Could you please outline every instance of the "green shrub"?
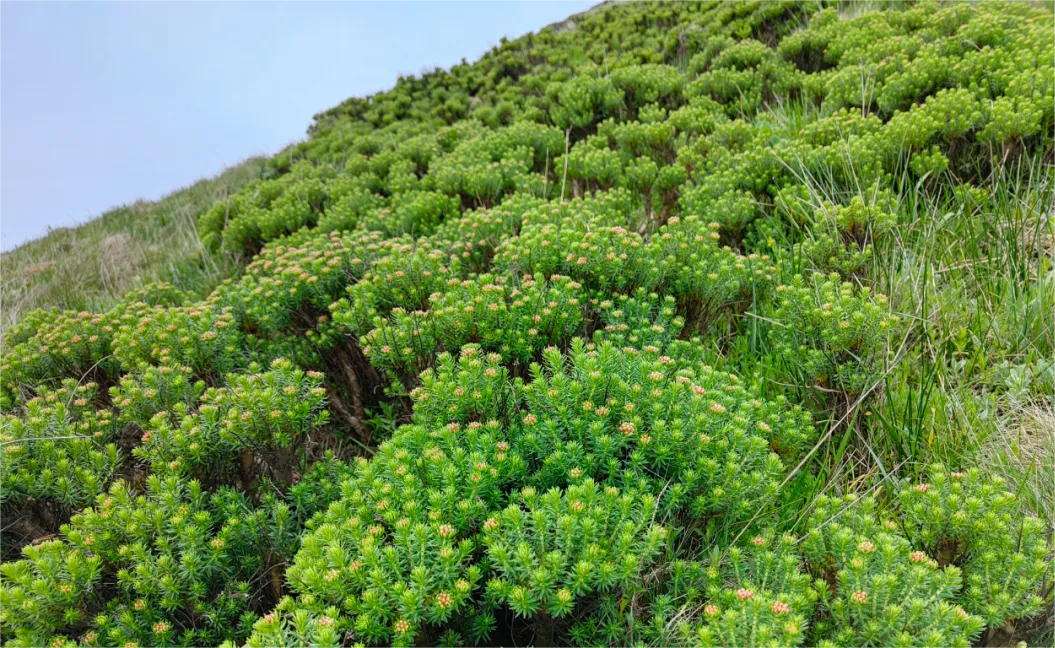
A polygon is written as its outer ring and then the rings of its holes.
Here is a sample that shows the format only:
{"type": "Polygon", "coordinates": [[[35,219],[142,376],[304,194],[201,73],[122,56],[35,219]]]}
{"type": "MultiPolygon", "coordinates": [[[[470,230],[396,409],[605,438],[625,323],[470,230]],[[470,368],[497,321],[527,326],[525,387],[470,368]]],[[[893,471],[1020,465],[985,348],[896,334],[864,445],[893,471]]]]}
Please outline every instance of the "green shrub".
{"type": "Polygon", "coordinates": [[[388,318],[375,320],[376,327],[361,339],[363,350],[374,366],[383,369],[399,368],[414,376],[430,363],[435,354],[444,350],[458,350],[466,344],[479,344],[482,350],[498,352],[508,362],[528,363],[544,347],[562,343],[577,333],[582,325],[582,299],[578,283],[555,274],[547,281],[541,275],[527,276],[516,282],[505,282],[503,277],[481,275],[473,279],[451,279],[443,292],[432,293],[429,310],[409,312],[396,308],[388,318]]]}
{"type": "Polygon", "coordinates": [[[964,582],[963,607],[993,627],[1001,627],[1005,622],[1035,615],[1045,603],[1038,593],[1042,583],[1050,571],[1048,542],[1044,538],[1043,524],[1036,518],[1023,515],[1013,493],[1006,491],[1001,479],[984,477],[977,468],[963,472],[949,472],[939,465],[931,468],[929,482],[904,487],[899,494],[899,503],[903,514],[907,537],[941,565],[954,564],[963,568],[964,582]]]}
{"type": "Polygon", "coordinates": [[[22,561],[5,563],[0,568],[0,594],[5,632],[16,645],[68,644],[87,645],[215,645],[225,641],[245,641],[256,618],[254,612],[278,602],[283,590],[280,567],[297,550],[305,521],[335,498],[332,481],[347,475],[347,468],[330,456],[317,463],[310,473],[290,489],[288,502],[268,494],[257,509],[243,495],[225,488],[210,497],[197,482],[150,476],[144,495],[134,495],[129,484],[120,480],[62,529],[62,538],[24,547],[22,561]]]}
{"type": "Polygon", "coordinates": [[[984,621],[950,602],[959,595],[962,583],[962,570],[952,565],[943,568],[921,552],[914,551],[908,542],[896,532],[898,526],[892,521],[882,524],[875,518],[875,504],[872,500],[834,499],[822,497],[816,505],[802,550],[818,579],[816,583],[819,607],[830,615],[814,629],[821,645],[931,646],[935,645],[968,646],[984,625],[984,621]]]}
{"type": "Polygon", "coordinates": [[[95,384],[78,385],[68,378],[58,390],[42,390],[43,394],[24,403],[24,416],[4,415],[0,435],[3,451],[0,455],[0,502],[6,507],[32,501],[55,503],[66,511],[73,511],[93,501],[98,494],[103,492],[119,464],[120,454],[114,442],[118,432],[110,410],[93,411],[95,384]]]}
{"type": "Polygon", "coordinates": [[[853,397],[872,387],[882,375],[889,351],[890,335],[897,323],[897,317],[889,312],[886,297],[882,295],[873,296],[868,288],[855,289],[851,283],[840,283],[838,274],[827,276],[815,274],[808,281],[797,275],[791,284],[778,286],[779,306],[774,315],[773,335],[775,347],[783,356],[790,370],[801,374],[810,384],[826,390],[837,390],[853,397]]]}
{"type": "Polygon", "coordinates": [[[589,479],[562,491],[553,489],[541,494],[529,487],[520,492],[521,505],[514,503],[484,524],[484,542],[497,576],[486,583],[488,596],[507,606],[519,616],[540,616],[565,617],[574,610],[577,600],[598,591],[631,590],[666,544],[667,530],[650,522],[656,510],[655,498],[631,492],[621,494],[615,486],[602,488],[589,479]]]}
{"type": "Polygon", "coordinates": [[[154,415],[147,425],[139,446],[132,453],[150,463],[157,474],[187,476],[210,482],[235,482],[246,488],[252,486],[262,473],[272,480],[285,484],[292,482],[299,449],[311,431],[327,422],[329,412],[323,408],[326,391],[320,384],[322,373],[302,371],[286,359],[275,359],[267,372],[254,371],[247,375],[228,375],[226,387],[208,389],[201,396],[197,411],[187,413],[175,422],[163,412],[154,415]]]}
{"type": "Polygon", "coordinates": [[[16,339],[25,338],[6,349],[0,369],[0,406],[5,410],[14,409],[25,394],[30,399],[36,386],[60,382],[67,377],[77,380],[94,375],[101,379],[116,374],[119,366],[111,349],[116,323],[113,314],[100,315],[87,312],[69,313],[56,314],[46,322],[37,323],[34,329],[22,330],[16,339]]]}
{"type": "Polygon", "coordinates": [[[777,539],[771,532],[754,537],[742,547],[730,547],[726,560],[713,559],[707,573],[707,592],[710,602],[704,606],[702,616],[695,628],[695,636],[689,635],[687,643],[709,646],[752,645],[799,645],[805,641],[808,621],[813,612],[816,594],[810,585],[810,579],[802,569],[794,538],[788,535],[777,539]]]}

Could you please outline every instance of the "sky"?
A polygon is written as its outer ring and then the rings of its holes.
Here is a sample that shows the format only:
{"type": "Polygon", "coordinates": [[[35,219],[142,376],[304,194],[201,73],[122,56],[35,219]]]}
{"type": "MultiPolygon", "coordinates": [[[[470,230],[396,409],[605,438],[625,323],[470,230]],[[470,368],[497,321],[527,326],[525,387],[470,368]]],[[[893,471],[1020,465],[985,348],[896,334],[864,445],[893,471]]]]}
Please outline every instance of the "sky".
{"type": "Polygon", "coordinates": [[[71,226],[138,198],[155,199],[253,155],[273,153],[304,136],[313,115],[352,97],[392,88],[397,77],[477,58],[505,37],[515,38],[589,8],[594,2],[500,2],[94,3],[5,2],[0,3],[0,247],[5,251],[46,233],[49,227],[71,226]]]}

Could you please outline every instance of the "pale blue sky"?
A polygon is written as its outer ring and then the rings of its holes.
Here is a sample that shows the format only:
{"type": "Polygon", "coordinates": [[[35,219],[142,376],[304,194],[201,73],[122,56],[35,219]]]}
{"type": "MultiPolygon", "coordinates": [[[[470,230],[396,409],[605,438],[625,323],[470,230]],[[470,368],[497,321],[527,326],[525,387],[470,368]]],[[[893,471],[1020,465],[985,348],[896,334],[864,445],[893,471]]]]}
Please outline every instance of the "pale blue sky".
{"type": "Polygon", "coordinates": [[[313,115],[348,98],[390,88],[399,74],[416,74],[426,67],[449,67],[464,58],[472,62],[503,37],[518,37],[588,8],[593,2],[277,3],[23,3],[0,3],[0,245],[5,250],[46,233],[47,228],[71,225],[138,198],[155,199],[254,154],[271,153],[304,136],[313,115]]]}

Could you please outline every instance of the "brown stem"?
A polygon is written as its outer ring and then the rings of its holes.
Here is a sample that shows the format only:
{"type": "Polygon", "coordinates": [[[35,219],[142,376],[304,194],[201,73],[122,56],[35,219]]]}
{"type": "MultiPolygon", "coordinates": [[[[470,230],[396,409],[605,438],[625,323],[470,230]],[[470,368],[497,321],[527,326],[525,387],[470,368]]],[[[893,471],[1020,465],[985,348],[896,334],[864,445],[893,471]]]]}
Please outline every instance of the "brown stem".
{"type": "Polygon", "coordinates": [[[276,602],[280,601],[283,595],[284,586],[283,579],[283,571],[280,564],[275,564],[270,567],[269,572],[269,583],[271,592],[272,600],[276,602]]]}
{"type": "Polygon", "coordinates": [[[544,612],[541,612],[536,615],[537,620],[534,624],[534,645],[539,648],[555,646],[555,626],[554,621],[550,615],[544,612]]]}
{"type": "Polygon", "coordinates": [[[342,400],[334,395],[330,398],[329,403],[341,418],[354,429],[361,439],[368,440],[370,436],[369,431],[365,427],[360,419],[354,416],[347,408],[342,400]]]}

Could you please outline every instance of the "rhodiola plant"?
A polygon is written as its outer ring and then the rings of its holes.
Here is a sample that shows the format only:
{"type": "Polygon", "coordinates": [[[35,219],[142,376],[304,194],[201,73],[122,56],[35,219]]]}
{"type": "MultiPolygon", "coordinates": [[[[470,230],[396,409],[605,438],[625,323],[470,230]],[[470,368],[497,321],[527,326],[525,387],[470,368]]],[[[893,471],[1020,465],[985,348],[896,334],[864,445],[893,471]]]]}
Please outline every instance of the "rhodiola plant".
{"type": "Polygon", "coordinates": [[[134,205],[74,236],[56,232],[58,261],[25,262],[51,243],[12,252],[3,287],[0,450],[3,507],[0,632],[11,645],[959,645],[1029,637],[1051,601],[1051,541],[1034,515],[1044,511],[1042,461],[1028,435],[1040,416],[1017,383],[1046,377],[1045,254],[1055,46],[1048,9],[1021,3],[940,4],[864,8],[781,2],[624,3],[599,8],[490,49],[477,61],[400,77],[392,88],[318,113],[305,140],[167,200],[134,205]],[[129,266],[108,255],[69,272],[77,251],[128,218],[129,266]],[[871,444],[883,432],[914,433],[915,444],[871,444]],[[937,460],[978,470],[935,469],[917,479],[916,465],[937,460]],[[1026,435],[1004,451],[1012,424],[1026,435]],[[68,309],[22,313],[33,302],[68,309]]]}

